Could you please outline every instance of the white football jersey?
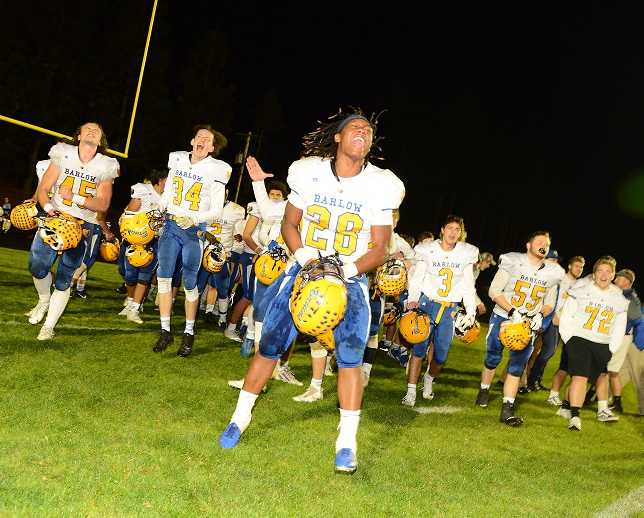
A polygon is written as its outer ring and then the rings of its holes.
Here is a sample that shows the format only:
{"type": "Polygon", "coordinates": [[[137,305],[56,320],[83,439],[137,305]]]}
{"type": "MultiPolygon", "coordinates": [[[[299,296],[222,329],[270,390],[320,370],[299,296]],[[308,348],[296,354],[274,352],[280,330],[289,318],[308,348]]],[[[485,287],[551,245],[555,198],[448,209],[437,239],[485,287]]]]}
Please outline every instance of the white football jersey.
{"type": "Polygon", "coordinates": [[[220,217],[224,202],[225,194],[225,187],[229,179],[232,170],[229,164],[209,156],[194,164],[191,163],[191,153],[186,151],[170,152],[168,163],[169,172],[162,198],[162,207],[170,214],[190,217],[195,224],[214,221],[215,218],[220,217]]]}
{"type": "Polygon", "coordinates": [[[50,160],[41,160],[36,163],[36,172],[38,179],[39,183],[42,179],[51,162],[50,160]]]}
{"type": "MultiPolygon", "coordinates": [[[[499,269],[509,275],[509,279],[503,289],[502,293],[508,302],[516,309],[522,313],[533,315],[542,308],[546,293],[551,287],[558,285],[566,272],[557,264],[547,261],[536,266],[530,262],[526,253],[511,252],[500,256],[499,269]]],[[[497,304],[493,312],[507,319],[507,312],[497,304]]]]}
{"type": "Polygon", "coordinates": [[[473,312],[475,304],[475,293],[473,273],[473,265],[478,259],[478,248],[468,243],[458,241],[452,250],[446,251],[442,248],[440,239],[427,243],[421,243],[415,247],[415,262],[410,272],[409,287],[409,301],[418,301],[421,292],[431,300],[447,302],[465,302],[468,312],[473,312]]]}
{"type": "Polygon", "coordinates": [[[403,183],[390,171],[379,168],[369,163],[358,175],[348,178],[336,177],[333,173],[330,160],[317,157],[308,157],[295,162],[290,166],[287,181],[291,189],[288,202],[303,211],[300,233],[303,245],[326,255],[338,253],[342,261],[349,262],[354,261],[367,253],[371,236],[371,226],[392,226],[392,211],[400,206],[405,192],[403,183]]]}
{"type": "Polygon", "coordinates": [[[580,279],[568,291],[568,295],[561,317],[560,328],[565,329],[566,333],[572,336],[578,336],[596,343],[609,343],[614,333],[618,333],[618,341],[622,339],[625,332],[626,314],[630,302],[624,297],[621,289],[611,283],[606,289],[602,289],[593,282],[589,282],[585,279],[580,279]],[[621,322],[621,329],[614,329],[614,325],[620,327],[621,322]]]}
{"type": "Polygon", "coordinates": [[[556,312],[560,313],[563,308],[563,306],[568,295],[567,294],[568,290],[577,282],[577,279],[572,278],[567,274],[565,274],[562,279],[559,286],[559,291],[556,308],[556,312]]]}
{"type": "MultiPolygon", "coordinates": [[[[250,217],[250,216],[254,216],[259,220],[254,230],[251,235],[254,242],[259,244],[259,232],[261,224],[261,216],[256,202],[251,202],[247,204],[247,212],[246,223],[250,217]]],[[[244,242],[244,247],[243,251],[246,253],[255,254],[255,251],[252,249],[244,242]]]]}
{"type": "Polygon", "coordinates": [[[119,174],[119,165],[117,160],[98,153],[89,162],[84,163],[80,160],[77,146],[63,143],[56,143],[49,151],[50,160],[59,168],[59,175],[52,189],[54,196],[50,201],[55,209],[91,223],[97,224],[96,212],[77,205],[70,200],[64,200],[59,193],[60,186],[64,185],[70,188],[73,194],[88,197],[95,197],[98,185],[104,182],[112,182],[119,174]]]}
{"type": "Polygon", "coordinates": [[[144,212],[146,213],[150,211],[159,209],[161,202],[161,196],[154,188],[152,184],[148,183],[136,183],[131,188],[131,199],[141,199],[141,206],[138,212],[144,212]]]}
{"type": "MultiPolygon", "coordinates": [[[[244,253],[246,247],[243,239],[240,241],[235,240],[233,236],[233,245],[232,243],[231,252],[238,253],[244,253]]],[[[233,235],[237,235],[242,236],[246,221],[246,217],[236,223],[233,230],[233,235]]],[[[244,213],[245,216],[245,210],[244,213]]]]}
{"type": "Polygon", "coordinates": [[[207,229],[219,239],[223,245],[226,251],[231,251],[234,243],[235,226],[238,222],[243,220],[245,216],[245,209],[239,205],[231,201],[227,201],[223,208],[221,216],[216,218],[213,222],[207,229]]]}
{"type": "Polygon", "coordinates": [[[413,259],[415,255],[414,251],[407,241],[394,231],[392,233],[388,249],[388,253],[391,257],[399,253],[399,252],[403,254],[403,259],[409,260],[413,259]]]}

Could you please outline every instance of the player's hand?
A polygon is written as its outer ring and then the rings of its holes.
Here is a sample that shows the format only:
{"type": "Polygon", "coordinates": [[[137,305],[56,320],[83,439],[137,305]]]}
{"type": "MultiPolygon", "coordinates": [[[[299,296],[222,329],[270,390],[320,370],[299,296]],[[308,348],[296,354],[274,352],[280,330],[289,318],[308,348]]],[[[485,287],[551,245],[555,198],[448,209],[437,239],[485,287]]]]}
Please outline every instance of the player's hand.
{"type": "Polygon", "coordinates": [[[407,309],[410,310],[417,309],[419,306],[419,302],[417,301],[407,301],[406,306],[407,309]]]}
{"type": "Polygon", "coordinates": [[[58,189],[58,192],[61,197],[65,200],[70,200],[73,198],[73,194],[71,189],[69,186],[65,185],[60,185],[58,189]]]}
{"type": "Polygon", "coordinates": [[[235,234],[233,237],[233,239],[237,242],[242,242],[242,235],[238,234],[235,234]]]}
{"type": "Polygon", "coordinates": [[[475,314],[465,314],[460,320],[460,327],[465,330],[466,330],[473,326],[475,322],[475,314]]]}
{"type": "Polygon", "coordinates": [[[113,241],[115,237],[115,234],[109,229],[105,229],[104,231],[103,229],[104,236],[107,241],[113,241]]]}
{"type": "Polygon", "coordinates": [[[531,330],[535,331],[539,331],[541,329],[543,320],[543,314],[539,312],[538,312],[530,318],[530,326],[531,330]]]}
{"type": "Polygon", "coordinates": [[[257,160],[253,157],[249,156],[246,161],[246,166],[250,176],[253,181],[262,181],[275,175],[268,173],[263,171],[257,160]]]}
{"type": "Polygon", "coordinates": [[[479,315],[482,315],[486,313],[486,306],[482,303],[477,306],[477,311],[479,315]]]}
{"type": "Polygon", "coordinates": [[[508,318],[511,322],[515,323],[516,322],[521,322],[523,318],[523,316],[520,312],[515,309],[517,308],[512,308],[508,313],[508,318]]]}

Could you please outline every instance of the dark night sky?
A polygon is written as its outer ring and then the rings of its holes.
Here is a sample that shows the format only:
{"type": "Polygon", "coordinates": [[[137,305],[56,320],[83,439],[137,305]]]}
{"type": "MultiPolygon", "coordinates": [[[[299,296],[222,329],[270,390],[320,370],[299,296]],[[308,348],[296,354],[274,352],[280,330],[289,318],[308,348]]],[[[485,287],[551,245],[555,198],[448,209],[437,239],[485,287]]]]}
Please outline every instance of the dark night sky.
{"type": "MultiPolygon", "coordinates": [[[[524,237],[533,229],[550,229],[554,247],[565,257],[581,253],[591,260],[606,252],[617,256],[619,266],[641,270],[641,241],[644,213],[644,46],[641,41],[641,13],[635,6],[601,7],[599,3],[489,4],[473,8],[464,3],[437,7],[397,1],[383,8],[329,2],[275,5],[265,2],[226,3],[203,1],[183,3],[160,0],[129,157],[122,161],[123,175],[115,187],[114,211],[121,210],[130,188],[151,166],[164,166],[168,151],[187,148],[192,124],[209,120],[231,138],[222,158],[231,162],[243,143],[239,133],[250,131],[262,138],[253,140],[253,149],[265,168],[284,178],[289,164],[298,157],[302,135],[341,105],[357,105],[370,112],[386,109],[378,132],[384,136],[384,161],[408,186],[399,229],[404,232],[438,231],[442,219],[451,212],[464,216],[472,243],[496,253],[523,249],[524,237]]],[[[113,148],[124,149],[136,80],[152,2],[95,1],[91,5],[62,1],[51,3],[22,2],[7,17],[7,29],[0,37],[2,48],[12,50],[0,59],[0,113],[66,133],[86,118],[103,122],[113,148]]],[[[53,138],[0,122],[0,154],[4,182],[26,191],[33,187],[27,177],[33,158],[44,158],[53,138]]],[[[246,202],[250,193],[246,182],[239,201],[246,202]]],[[[237,165],[231,183],[236,185],[237,165]]]]}

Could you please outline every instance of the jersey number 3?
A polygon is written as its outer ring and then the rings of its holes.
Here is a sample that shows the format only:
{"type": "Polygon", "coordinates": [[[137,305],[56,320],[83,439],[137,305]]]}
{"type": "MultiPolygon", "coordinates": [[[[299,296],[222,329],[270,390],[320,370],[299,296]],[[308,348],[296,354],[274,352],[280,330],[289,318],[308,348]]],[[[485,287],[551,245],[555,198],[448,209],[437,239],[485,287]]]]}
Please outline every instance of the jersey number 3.
{"type": "MultiPolygon", "coordinates": [[[[362,218],[358,214],[346,212],[342,214],[338,217],[335,231],[334,248],[340,255],[351,255],[356,251],[358,234],[362,228],[363,224],[362,218]]],[[[305,245],[323,250],[327,250],[328,241],[326,237],[316,236],[316,231],[330,230],[331,212],[325,207],[318,205],[312,205],[307,208],[307,215],[314,219],[309,224],[305,240],[305,245]]]]}

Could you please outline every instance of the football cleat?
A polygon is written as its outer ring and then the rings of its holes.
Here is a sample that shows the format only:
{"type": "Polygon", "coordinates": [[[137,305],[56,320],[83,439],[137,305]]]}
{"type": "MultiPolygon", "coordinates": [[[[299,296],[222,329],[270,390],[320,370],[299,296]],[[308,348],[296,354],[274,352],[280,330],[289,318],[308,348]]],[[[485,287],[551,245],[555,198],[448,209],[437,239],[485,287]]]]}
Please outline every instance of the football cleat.
{"type": "Polygon", "coordinates": [[[49,306],[49,302],[39,302],[31,311],[28,320],[30,324],[35,325],[41,322],[43,318],[44,318],[48,311],[49,306]]]}
{"type": "Polygon", "coordinates": [[[138,324],[143,324],[143,320],[141,318],[138,310],[133,308],[130,308],[126,315],[127,316],[127,320],[138,324]]]}
{"type": "Polygon", "coordinates": [[[487,389],[481,388],[478,393],[475,404],[480,407],[485,408],[488,406],[489,402],[489,389],[487,389]]]}
{"type": "Polygon", "coordinates": [[[546,401],[548,403],[554,406],[562,406],[562,402],[558,395],[556,393],[555,395],[549,396],[546,401]]]}
{"type": "Polygon", "coordinates": [[[576,431],[581,431],[581,420],[579,416],[574,416],[576,417],[571,417],[569,420],[568,426],[569,430],[576,431]]]}
{"type": "Polygon", "coordinates": [[[423,399],[429,400],[433,400],[435,396],[432,389],[432,382],[428,380],[428,377],[426,373],[424,376],[424,382],[422,394],[423,399]]]}
{"type": "Polygon", "coordinates": [[[303,383],[298,380],[292,372],[288,364],[279,366],[278,378],[279,380],[289,384],[291,384],[299,386],[303,386],[303,383]]]}
{"type": "Polygon", "coordinates": [[[407,392],[403,398],[402,397],[401,403],[403,406],[414,407],[415,405],[416,400],[416,396],[415,395],[411,395],[407,392]]]}
{"type": "Polygon", "coordinates": [[[50,327],[43,326],[40,330],[40,331],[37,337],[37,340],[42,341],[50,340],[54,338],[55,332],[54,334],[54,329],[50,327]]]}
{"type": "Polygon", "coordinates": [[[241,435],[241,431],[236,423],[231,422],[227,425],[226,429],[222,433],[219,438],[219,444],[222,449],[230,449],[235,447],[239,442],[241,435]]]}
{"type": "Polygon", "coordinates": [[[623,409],[621,401],[621,399],[617,399],[616,401],[615,399],[610,409],[613,411],[619,413],[623,413],[623,409]]]}
{"type": "Polygon", "coordinates": [[[168,346],[172,343],[173,339],[172,334],[168,331],[162,329],[159,338],[157,342],[153,348],[153,351],[158,353],[166,350],[168,346]]]}
{"type": "Polygon", "coordinates": [[[189,356],[192,352],[194,341],[194,334],[184,333],[183,336],[181,345],[177,352],[177,356],[185,357],[189,356]]]}
{"type": "Polygon", "coordinates": [[[232,330],[228,330],[226,327],[226,329],[223,334],[224,334],[224,337],[237,342],[242,342],[243,340],[239,333],[236,329],[232,330]]]}
{"type": "Polygon", "coordinates": [[[409,360],[409,351],[405,348],[403,348],[401,352],[399,357],[399,361],[400,365],[404,368],[406,368],[409,360]]]}
{"type": "Polygon", "coordinates": [[[610,409],[606,408],[597,412],[597,420],[601,422],[615,422],[619,420],[619,417],[613,414],[613,413],[610,409]]]}
{"type": "Polygon", "coordinates": [[[236,380],[229,380],[228,382],[228,386],[236,389],[241,390],[243,387],[244,382],[244,378],[236,380]]]}
{"type": "Polygon", "coordinates": [[[254,349],[254,338],[244,338],[243,342],[241,343],[240,350],[240,356],[244,358],[249,358],[251,355],[254,349]]]}
{"type": "Polygon", "coordinates": [[[129,304],[126,303],[123,308],[118,314],[118,316],[127,316],[128,313],[130,308],[129,304]]]}
{"type": "Polygon", "coordinates": [[[355,453],[349,448],[342,448],[336,453],[335,460],[335,473],[353,474],[357,469],[357,461],[355,453]]]}
{"type": "Polygon", "coordinates": [[[520,417],[514,415],[514,404],[509,402],[503,402],[500,416],[499,421],[509,426],[516,427],[523,425],[523,419],[520,417]]]}
{"type": "Polygon", "coordinates": [[[570,420],[572,416],[571,417],[571,412],[569,408],[566,408],[560,407],[555,414],[566,419],[570,420]]]}
{"type": "Polygon", "coordinates": [[[74,295],[82,299],[87,299],[87,294],[86,290],[77,290],[74,295]]]}
{"type": "Polygon", "coordinates": [[[387,352],[389,351],[389,347],[391,343],[385,340],[380,340],[378,343],[378,348],[382,351],[387,352]]]}
{"type": "Polygon", "coordinates": [[[323,399],[323,388],[318,389],[309,385],[309,388],[303,393],[297,396],[294,396],[292,399],[297,402],[303,402],[312,403],[323,399]]]}

